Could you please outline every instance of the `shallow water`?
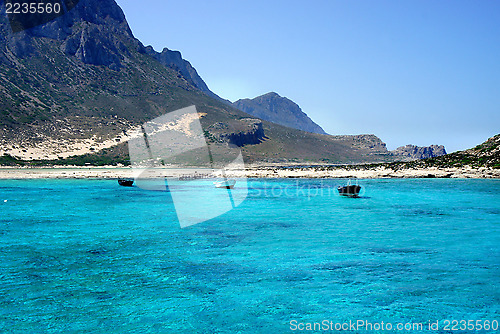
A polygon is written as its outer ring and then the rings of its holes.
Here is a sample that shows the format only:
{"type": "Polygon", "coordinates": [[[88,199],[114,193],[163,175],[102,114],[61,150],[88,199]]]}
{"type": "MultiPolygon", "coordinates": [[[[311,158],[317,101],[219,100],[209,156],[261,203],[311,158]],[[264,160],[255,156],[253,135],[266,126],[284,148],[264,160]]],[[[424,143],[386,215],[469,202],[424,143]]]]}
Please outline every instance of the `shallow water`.
{"type": "Polygon", "coordinates": [[[335,192],[340,180],[249,180],[249,196],[239,207],[207,222],[181,229],[169,193],[119,187],[114,180],[0,180],[0,331],[26,333],[62,332],[129,333],[292,333],[290,322],[304,323],[328,320],[336,323],[363,320],[373,323],[423,323],[425,332],[444,332],[444,319],[500,321],[500,180],[415,179],[393,180],[363,180],[364,194],[360,199],[342,198],[335,192]],[[428,322],[440,322],[438,331],[428,331],[428,322]]]}

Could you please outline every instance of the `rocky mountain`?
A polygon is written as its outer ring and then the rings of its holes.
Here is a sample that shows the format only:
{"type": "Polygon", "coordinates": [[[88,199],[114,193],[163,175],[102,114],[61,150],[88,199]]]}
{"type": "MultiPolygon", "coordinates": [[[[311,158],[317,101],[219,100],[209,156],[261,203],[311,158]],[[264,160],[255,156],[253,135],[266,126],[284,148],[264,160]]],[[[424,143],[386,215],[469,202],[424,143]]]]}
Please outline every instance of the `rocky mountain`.
{"type": "Polygon", "coordinates": [[[271,92],[252,99],[241,99],[233,103],[233,106],[251,115],[274,123],[309,132],[322,134],[326,134],[324,130],[317,124],[312,121],[301,109],[296,103],[285,97],[282,97],[275,92],[271,92]]]}
{"type": "Polygon", "coordinates": [[[394,156],[402,158],[402,160],[411,160],[424,159],[442,156],[447,154],[444,145],[433,145],[426,147],[421,147],[413,145],[407,145],[399,147],[395,150],[391,151],[394,156]]]}
{"type": "Polygon", "coordinates": [[[186,79],[189,83],[203,92],[208,95],[217,99],[221,99],[220,97],[211,91],[207,85],[203,80],[198,74],[195,68],[191,65],[189,61],[183,59],[181,53],[178,51],[174,51],[164,48],[161,53],[155,51],[152,46],[148,46],[140,50],[151,56],[167,67],[171,68],[177,71],[182,78],[186,79]]]}
{"type": "MultiPolygon", "coordinates": [[[[146,47],[134,37],[121,9],[114,0],[80,0],[72,10],[42,25],[14,33],[3,8],[0,17],[0,154],[3,162],[21,164],[99,164],[124,162],[128,159],[127,142],[131,132],[143,123],[171,111],[192,105],[197,107],[208,143],[216,148],[230,143],[241,147],[246,163],[351,163],[381,161],[390,161],[394,159],[378,138],[372,135],[346,136],[331,136],[301,131],[255,118],[211,96],[195,69],[177,53],[167,49],[159,53],[146,47]]],[[[296,109],[292,114],[299,115],[296,109]]]]}

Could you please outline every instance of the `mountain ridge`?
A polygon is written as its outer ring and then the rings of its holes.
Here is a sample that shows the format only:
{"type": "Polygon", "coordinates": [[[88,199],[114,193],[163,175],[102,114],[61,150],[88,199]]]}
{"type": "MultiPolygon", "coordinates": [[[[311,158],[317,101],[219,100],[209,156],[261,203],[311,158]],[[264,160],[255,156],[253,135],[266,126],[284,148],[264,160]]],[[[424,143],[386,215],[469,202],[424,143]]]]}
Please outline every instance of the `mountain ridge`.
{"type": "Polygon", "coordinates": [[[161,52],[155,51],[152,46],[147,46],[142,49],[138,50],[147,54],[153,57],[157,60],[162,64],[179,72],[179,74],[187,80],[192,85],[211,97],[222,101],[226,101],[210,90],[208,86],[205,82],[199,75],[196,69],[192,66],[190,62],[184,59],[180,51],[172,50],[165,47],[161,52]]]}

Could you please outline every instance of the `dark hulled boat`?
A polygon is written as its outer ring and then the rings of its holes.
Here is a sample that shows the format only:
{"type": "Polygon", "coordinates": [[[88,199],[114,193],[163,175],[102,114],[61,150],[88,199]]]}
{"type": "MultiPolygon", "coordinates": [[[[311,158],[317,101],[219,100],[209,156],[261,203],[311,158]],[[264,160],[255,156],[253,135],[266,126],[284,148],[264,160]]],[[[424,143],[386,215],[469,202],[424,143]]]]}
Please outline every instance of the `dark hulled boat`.
{"type": "Polygon", "coordinates": [[[125,186],[129,187],[133,186],[134,180],[132,179],[118,179],[118,184],[121,186],[125,186]]]}
{"type": "Polygon", "coordinates": [[[340,186],[337,188],[339,193],[341,196],[352,197],[359,197],[359,194],[361,190],[361,186],[357,185],[359,184],[352,185],[350,181],[350,179],[347,184],[348,185],[342,186],[340,186]]]}

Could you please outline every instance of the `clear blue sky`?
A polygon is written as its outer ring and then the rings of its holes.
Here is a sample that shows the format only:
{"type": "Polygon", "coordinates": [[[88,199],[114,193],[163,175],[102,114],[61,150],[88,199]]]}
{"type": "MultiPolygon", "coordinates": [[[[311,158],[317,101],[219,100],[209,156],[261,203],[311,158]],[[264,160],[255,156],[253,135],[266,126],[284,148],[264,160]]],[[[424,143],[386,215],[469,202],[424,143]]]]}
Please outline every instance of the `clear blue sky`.
{"type": "Polygon", "coordinates": [[[309,116],[331,134],[349,134],[374,133],[387,143],[390,149],[410,143],[418,145],[444,144],[449,152],[474,146],[500,132],[500,0],[465,1],[421,1],[272,1],[220,1],[116,0],[124,11],[134,35],[146,45],[151,45],[158,51],[165,47],[179,51],[192,64],[214,92],[232,101],[274,91],[297,102],[309,116]]]}

